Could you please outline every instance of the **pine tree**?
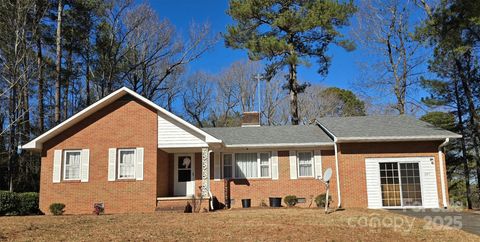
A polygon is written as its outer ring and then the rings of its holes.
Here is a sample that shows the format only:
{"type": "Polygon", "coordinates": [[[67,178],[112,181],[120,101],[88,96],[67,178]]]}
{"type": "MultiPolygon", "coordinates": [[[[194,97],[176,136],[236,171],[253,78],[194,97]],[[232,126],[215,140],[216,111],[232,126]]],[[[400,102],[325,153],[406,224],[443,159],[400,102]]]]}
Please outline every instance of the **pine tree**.
{"type": "Polygon", "coordinates": [[[323,75],[327,74],[331,58],[326,54],[329,44],[334,43],[347,49],[353,49],[353,44],[349,41],[342,39],[343,35],[337,29],[348,25],[348,20],[356,10],[352,2],[342,3],[332,0],[249,0],[231,0],[227,13],[236,21],[235,25],[228,26],[225,41],[227,46],[240,49],[247,49],[251,60],[268,60],[269,64],[266,69],[266,76],[267,80],[283,67],[288,67],[288,82],[285,86],[290,92],[290,102],[291,124],[298,125],[300,120],[298,109],[298,96],[308,85],[298,83],[297,70],[299,65],[308,65],[312,58],[316,58],[319,68],[318,72],[323,75]]]}

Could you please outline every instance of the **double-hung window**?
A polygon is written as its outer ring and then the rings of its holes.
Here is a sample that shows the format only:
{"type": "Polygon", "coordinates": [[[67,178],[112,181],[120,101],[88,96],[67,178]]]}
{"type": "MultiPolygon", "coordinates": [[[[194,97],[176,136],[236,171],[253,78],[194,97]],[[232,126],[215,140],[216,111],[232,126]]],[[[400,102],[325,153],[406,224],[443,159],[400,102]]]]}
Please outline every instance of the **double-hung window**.
{"type": "Polygon", "coordinates": [[[223,159],[223,172],[224,178],[232,178],[233,164],[233,154],[224,154],[223,159]]]}
{"type": "Polygon", "coordinates": [[[81,150],[65,150],[64,153],[64,165],[63,163],[64,171],[63,169],[64,180],[80,180],[80,174],[81,154],[81,150]]]}
{"type": "Polygon", "coordinates": [[[135,179],[135,171],[136,153],[135,149],[119,149],[118,152],[118,179],[135,179]]]}
{"type": "Polygon", "coordinates": [[[313,177],[313,152],[309,151],[300,151],[297,153],[298,175],[300,177],[313,177]]]}
{"type": "Polygon", "coordinates": [[[223,154],[223,178],[267,178],[271,177],[270,152],[262,152],[260,153],[235,153],[223,154]]]}

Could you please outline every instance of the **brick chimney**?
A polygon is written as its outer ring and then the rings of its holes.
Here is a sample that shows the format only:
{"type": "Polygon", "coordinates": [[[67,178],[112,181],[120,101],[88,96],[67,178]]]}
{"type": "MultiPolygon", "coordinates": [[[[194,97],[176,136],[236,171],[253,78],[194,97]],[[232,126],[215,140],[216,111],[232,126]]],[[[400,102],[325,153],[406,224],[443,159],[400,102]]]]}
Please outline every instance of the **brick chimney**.
{"type": "Polygon", "coordinates": [[[251,111],[253,112],[245,112],[243,113],[242,124],[241,126],[244,127],[260,126],[260,116],[259,112],[255,111],[251,111]]]}

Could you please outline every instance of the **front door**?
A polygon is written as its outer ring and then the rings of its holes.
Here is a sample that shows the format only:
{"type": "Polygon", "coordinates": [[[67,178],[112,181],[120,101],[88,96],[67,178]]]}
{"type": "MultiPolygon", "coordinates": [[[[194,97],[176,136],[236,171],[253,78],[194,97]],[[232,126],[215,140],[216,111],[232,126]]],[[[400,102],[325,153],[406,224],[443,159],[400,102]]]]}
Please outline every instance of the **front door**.
{"type": "Polygon", "coordinates": [[[194,165],[195,163],[194,154],[175,154],[174,167],[174,196],[189,196],[194,195],[195,189],[195,176],[194,171],[195,167],[194,165]]]}

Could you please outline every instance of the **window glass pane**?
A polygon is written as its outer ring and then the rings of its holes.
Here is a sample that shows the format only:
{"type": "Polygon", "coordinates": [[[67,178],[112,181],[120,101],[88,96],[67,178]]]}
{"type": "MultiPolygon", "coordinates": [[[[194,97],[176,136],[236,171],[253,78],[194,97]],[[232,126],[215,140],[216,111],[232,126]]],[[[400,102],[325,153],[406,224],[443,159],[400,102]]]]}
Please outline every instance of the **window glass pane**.
{"type": "Polygon", "coordinates": [[[191,178],[192,161],[192,157],[190,156],[178,156],[177,169],[178,167],[178,182],[186,182],[191,181],[192,177],[191,178]]]}
{"type": "Polygon", "coordinates": [[[401,183],[402,189],[402,200],[403,198],[402,205],[405,206],[422,206],[421,188],[420,183],[419,168],[418,163],[400,163],[400,170],[402,185],[401,183]]]}
{"type": "Polygon", "coordinates": [[[232,166],[224,166],[224,178],[232,178],[232,166]]]}
{"type": "Polygon", "coordinates": [[[119,155],[119,178],[134,178],[135,176],[135,154],[134,150],[120,150],[119,155]]]}
{"type": "Polygon", "coordinates": [[[261,177],[269,177],[269,167],[267,166],[261,166],[261,177]]]}
{"type": "Polygon", "coordinates": [[[79,151],[75,152],[69,151],[70,152],[66,152],[65,169],[65,174],[64,178],[67,179],[80,179],[80,162],[81,152],[79,151]]]}
{"type": "Polygon", "coordinates": [[[268,153],[260,153],[260,174],[261,172],[260,176],[263,177],[268,177],[270,176],[269,171],[270,161],[269,163],[270,154],[268,153]]]}
{"type": "Polygon", "coordinates": [[[393,163],[379,163],[380,169],[380,176],[382,196],[382,202],[383,206],[401,206],[399,179],[398,174],[398,167],[397,163],[391,162],[393,163]]]}
{"type": "Polygon", "coordinates": [[[261,165],[269,165],[269,161],[270,155],[269,153],[261,153],[260,155],[260,159],[261,165]]]}
{"type": "Polygon", "coordinates": [[[299,176],[311,176],[313,175],[312,164],[312,153],[310,152],[300,152],[298,153],[299,167],[299,176]]]}
{"type": "Polygon", "coordinates": [[[223,177],[226,178],[232,178],[232,166],[232,154],[224,154],[223,157],[223,177]]]}
{"type": "Polygon", "coordinates": [[[191,169],[191,157],[189,156],[179,156],[178,159],[179,159],[178,166],[179,169],[191,169]]]}
{"type": "Polygon", "coordinates": [[[224,160],[223,158],[224,165],[232,165],[232,154],[224,154],[224,160]]]}
{"type": "Polygon", "coordinates": [[[235,172],[235,176],[239,178],[253,178],[258,177],[257,172],[258,168],[257,159],[257,153],[239,153],[235,154],[236,167],[235,172]]]}
{"type": "Polygon", "coordinates": [[[178,182],[184,182],[191,181],[191,170],[178,170],[178,182]]]}

